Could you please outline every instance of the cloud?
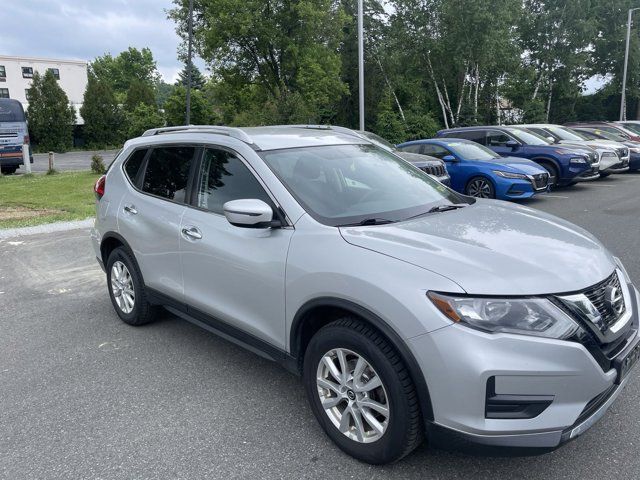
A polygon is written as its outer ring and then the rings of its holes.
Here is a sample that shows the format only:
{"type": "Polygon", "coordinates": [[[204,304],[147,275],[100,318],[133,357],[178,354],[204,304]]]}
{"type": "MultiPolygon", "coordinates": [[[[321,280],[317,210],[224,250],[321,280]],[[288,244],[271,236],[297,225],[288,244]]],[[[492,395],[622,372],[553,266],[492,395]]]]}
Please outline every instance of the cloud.
{"type": "MultiPolygon", "coordinates": [[[[149,47],[152,51],[160,72],[166,81],[173,82],[182,66],[177,57],[177,50],[180,40],[175,31],[175,24],[166,18],[166,10],[172,8],[171,0],[56,0],[21,0],[13,2],[3,2],[2,13],[3,22],[0,31],[0,54],[90,60],[107,52],[115,55],[131,46],[139,48],[149,47]]],[[[202,68],[204,62],[197,60],[196,64],[202,68]]]]}

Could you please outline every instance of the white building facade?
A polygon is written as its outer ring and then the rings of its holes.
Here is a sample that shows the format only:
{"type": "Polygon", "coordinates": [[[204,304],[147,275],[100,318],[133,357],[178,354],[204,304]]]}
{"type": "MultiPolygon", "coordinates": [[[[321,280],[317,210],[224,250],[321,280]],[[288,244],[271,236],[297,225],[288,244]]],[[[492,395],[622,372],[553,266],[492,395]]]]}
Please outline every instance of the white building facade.
{"type": "Polygon", "coordinates": [[[34,72],[37,72],[42,75],[51,70],[74,107],[76,111],[76,123],[80,125],[84,123],[79,114],[88,80],[88,62],[78,60],[63,60],[29,57],[21,57],[0,55],[0,98],[11,98],[20,101],[26,112],[28,105],[26,91],[30,88],[34,72]]]}

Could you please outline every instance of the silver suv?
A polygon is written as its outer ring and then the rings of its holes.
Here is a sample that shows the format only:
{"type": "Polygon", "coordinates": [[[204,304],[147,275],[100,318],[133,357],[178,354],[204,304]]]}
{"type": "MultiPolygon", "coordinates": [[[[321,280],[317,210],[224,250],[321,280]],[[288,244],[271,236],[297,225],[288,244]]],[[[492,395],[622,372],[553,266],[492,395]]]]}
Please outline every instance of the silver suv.
{"type": "Polygon", "coordinates": [[[118,317],[132,326],[148,323],[159,306],[285,366],[302,377],[312,410],[323,429],[342,450],[367,463],[387,463],[403,458],[424,440],[443,446],[513,447],[546,452],[578,436],[602,417],[628,381],[628,373],[639,356],[638,311],[640,296],[623,267],[591,234],[558,218],[522,206],[460,196],[400,158],[360,137],[329,129],[294,127],[232,128],[203,126],[157,129],[127,142],[107,173],[96,183],[97,217],[92,239],[97,259],[106,271],[109,294],[118,317]]]}

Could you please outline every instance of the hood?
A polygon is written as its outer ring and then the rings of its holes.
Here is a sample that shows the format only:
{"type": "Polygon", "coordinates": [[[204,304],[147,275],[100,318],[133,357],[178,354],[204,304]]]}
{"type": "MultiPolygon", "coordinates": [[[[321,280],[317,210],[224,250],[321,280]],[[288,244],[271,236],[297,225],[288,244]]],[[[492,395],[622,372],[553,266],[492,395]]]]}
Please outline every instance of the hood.
{"type": "Polygon", "coordinates": [[[615,263],[608,251],[589,233],[561,219],[530,208],[492,200],[479,200],[474,204],[457,210],[428,214],[409,221],[380,226],[346,227],[340,229],[342,236],[348,243],[380,253],[417,266],[449,278],[470,294],[489,295],[535,295],[576,291],[593,285],[604,279],[614,271],[615,263]]]}
{"type": "Polygon", "coordinates": [[[616,148],[620,148],[624,146],[620,143],[615,141],[607,140],[586,140],[580,143],[572,141],[566,141],[564,140],[560,142],[563,145],[586,145],[590,147],[596,148],[613,150],[616,148]]]}
{"type": "Polygon", "coordinates": [[[546,170],[536,163],[528,159],[515,157],[503,157],[501,158],[496,158],[495,161],[483,161],[486,165],[491,167],[494,163],[498,170],[505,170],[517,173],[524,173],[530,175],[535,175],[548,172],[546,170]],[[501,167],[508,167],[506,168],[499,168],[501,167]]]}

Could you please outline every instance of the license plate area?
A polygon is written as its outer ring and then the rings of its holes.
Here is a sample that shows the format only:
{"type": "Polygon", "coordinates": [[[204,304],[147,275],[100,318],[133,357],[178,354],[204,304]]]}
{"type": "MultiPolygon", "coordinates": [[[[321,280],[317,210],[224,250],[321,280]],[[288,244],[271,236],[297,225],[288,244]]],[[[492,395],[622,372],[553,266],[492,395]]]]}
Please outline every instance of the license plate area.
{"type": "Polygon", "coordinates": [[[640,338],[636,338],[635,342],[619,357],[614,360],[614,366],[617,371],[617,376],[616,383],[619,384],[625,379],[628,374],[633,368],[640,358],[640,338]]]}

